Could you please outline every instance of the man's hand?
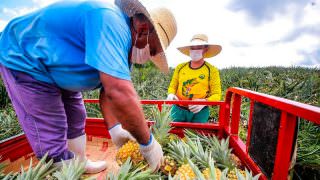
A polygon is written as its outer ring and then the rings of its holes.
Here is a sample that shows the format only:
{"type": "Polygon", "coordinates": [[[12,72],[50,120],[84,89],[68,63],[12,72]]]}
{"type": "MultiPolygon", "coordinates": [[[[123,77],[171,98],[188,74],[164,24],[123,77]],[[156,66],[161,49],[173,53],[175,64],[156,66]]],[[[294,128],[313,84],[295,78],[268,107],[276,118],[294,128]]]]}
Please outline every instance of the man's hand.
{"type": "Polygon", "coordinates": [[[163,153],[162,149],[160,145],[153,136],[151,133],[150,138],[150,139],[147,145],[144,145],[140,144],[140,151],[141,153],[147,161],[150,167],[153,171],[157,171],[160,167],[163,160],[163,153]]]}
{"type": "MultiPolygon", "coordinates": [[[[191,112],[196,113],[200,112],[205,106],[206,108],[206,105],[189,105],[188,107],[191,112]]],[[[197,101],[207,101],[204,99],[194,99],[197,101]]]]}
{"type": "Polygon", "coordinates": [[[117,124],[109,129],[109,133],[111,137],[112,142],[116,145],[117,148],[119,148],[124,145],[124,144],[130,140],[132,140],[136,141],[135,139],[127,130],[123,129],[121,124],[117,124]]]}
{"type": "Polygon", "coordinates": [[[167,100],[179,100],[177,96],[173,94],[169,94],[167,97],[167,100]]]}
{"type": "Polygon", "coordinates": [[[100,95],[100,105],[103,116],[107,125],[109,129],[117,123],[121,123],[122,127],[130,133],[140,144],[145,144],[149,141],[150,131],[147,125],[139,99],[137,94],[131,81],[117,78],[107,74],[100,72],[100,78],[103,86],[103,90],[100,95]]]}

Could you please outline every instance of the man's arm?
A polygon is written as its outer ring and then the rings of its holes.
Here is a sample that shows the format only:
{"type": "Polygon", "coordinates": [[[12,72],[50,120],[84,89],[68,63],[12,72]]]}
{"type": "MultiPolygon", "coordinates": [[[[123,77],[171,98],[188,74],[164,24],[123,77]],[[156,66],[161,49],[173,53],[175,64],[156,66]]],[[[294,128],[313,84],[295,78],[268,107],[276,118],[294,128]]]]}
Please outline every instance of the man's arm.
{"type": "Polygon", "coordinates": [[[123,128],[129,131],[137,140],[141,144],[147,144],[150,136],[150,132],[146,123],[142,108],[139,101],[138,96],[131,82],[127,80],[116,78],[104,73],[100,72],[100,77],[102,84],[104,88],[104,91],[101,91],[100,98],[100,105],[102,113],[105,118],[108,128],[113,126],[118,123],[118,121],[122,124],[123,128]]]}

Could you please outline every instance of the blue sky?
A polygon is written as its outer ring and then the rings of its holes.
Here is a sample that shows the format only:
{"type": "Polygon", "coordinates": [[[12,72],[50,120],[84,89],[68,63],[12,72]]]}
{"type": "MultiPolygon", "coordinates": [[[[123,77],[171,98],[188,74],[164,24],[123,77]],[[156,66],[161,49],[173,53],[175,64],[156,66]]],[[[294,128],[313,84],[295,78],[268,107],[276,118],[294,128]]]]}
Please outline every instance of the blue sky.
{"type": "MultiPolygon", "coordinates": [[[[193,35],[197,33],[204,33],[208,35],[209,41],[213,44],[218,44],[222,46],[222,51],[219,55],[206,60],[219,68],[223,68],[233,66],[252,66],[256,67],[265,66],[313,66],[320,67],[320,0],[270,0],[266,1],[260,0],[225,0],[221,1],[205,0],[143,0],[149,8],[160,6],[164,6],[171,9],[177,21],[178,27],[178,34],[169,47],[166,52],[167,53],[169,66],[174,67],[181,62],[188,61],[188,57],[180,53],[176,48],[184,45],[188,43],[193,35]]],[[[13,18],[35,10],[59,0],[0,0],[0,31],[4,28],[7,23],[13,18]]]]}

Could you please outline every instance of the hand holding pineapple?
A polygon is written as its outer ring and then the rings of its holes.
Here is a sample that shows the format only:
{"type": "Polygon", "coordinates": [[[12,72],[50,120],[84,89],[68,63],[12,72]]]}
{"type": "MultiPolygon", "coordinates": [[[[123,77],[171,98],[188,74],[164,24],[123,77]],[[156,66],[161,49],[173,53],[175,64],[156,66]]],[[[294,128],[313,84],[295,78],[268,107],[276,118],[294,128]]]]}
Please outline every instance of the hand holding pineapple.
{"type": "Polygon", "coordinates": [[[150,134],[150,139],[147,145],[140,144],[140,151],[141,153],[147,161],[150,167],[153,171],[157,171],[160,167],[163,160],[163,152],[161,146],[153,136],[154,135],[150,134]]]}
{"type": "Polygon", "coordinates": [[[130,140],[135,141],[137,140],[127,131],[128,130],[123,129],[121,124],[120,123],[115,125],[109,129],[109,133],[111,137],[112,142],[115,144],[118,149],[121,147],[130,140]]]}

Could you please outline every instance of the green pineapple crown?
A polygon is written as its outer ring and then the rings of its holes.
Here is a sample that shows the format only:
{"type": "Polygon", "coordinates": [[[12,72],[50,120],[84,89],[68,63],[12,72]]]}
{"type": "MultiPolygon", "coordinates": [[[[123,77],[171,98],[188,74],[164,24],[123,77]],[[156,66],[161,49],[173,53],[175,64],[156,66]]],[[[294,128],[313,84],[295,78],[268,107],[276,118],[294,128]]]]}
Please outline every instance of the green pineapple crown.
{"type": "Polygon", "coordinates": [[[160,179],[160,175],[156,174],[153,174],[152,170],[150,169],[145,170],[144,171],[145,167],[137,167],[133,166],[131,159],[132,158],[128,158],[124,164],[122,164],[117,174],[113,174],[112,172],[109,172],[106,177],[106,180],[133,180],[152,179],[160,179]]]}
{"type": "Polygon", "coordinates": [[[84,174],[85,170],[85,166],[86,162],[85,161],[81,161],[77,158],[78,159],[67,160],[70,162],[62,161],[62,168],[58,171],[57,171],[52,175],[55,177],[59,180],[79,179],[80,179],[83,174],[84,174]]]}
{"type": "Polygon", "coordinates": [[[172,119],[170,113],[170,108],[167,106],[163,106],[161,113],[157,108],[153,108],[152,111],[152,117],[155,122],[151,128],[151,130],[154,136],[162,147],[168,145],[166,144],[170,141],[169,138],[169,131],[173,128],[171,128],[170,124],[172,121],[172,119]]]}

